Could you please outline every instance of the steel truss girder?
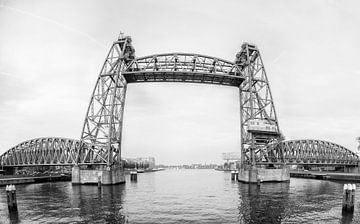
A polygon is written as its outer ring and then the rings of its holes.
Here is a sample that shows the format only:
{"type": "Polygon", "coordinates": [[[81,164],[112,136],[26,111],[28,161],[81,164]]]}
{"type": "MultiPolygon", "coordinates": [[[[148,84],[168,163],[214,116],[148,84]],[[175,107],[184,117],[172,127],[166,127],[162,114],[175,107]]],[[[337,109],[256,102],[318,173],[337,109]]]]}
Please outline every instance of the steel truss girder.
{"type": "Polygon", "coordinates": [[[127,83],[142,82],[181,82],[200,83],[224,85],[239,87],[244,78],[238,66],[234,63],[218,58],[198,54],[182,53],[169,53],[165,54],[159,54],[138,58],[132,61],[123,74],[127,81],[127,83]]]}
{"type": "Polygon", "coordinates": [[[65,138],[51,137],[43,137],[29,140],[21,143],[10,149],[0,156],[0,165],[4,167],[23,166],[53,165],[57,166],[62,165],[72,165],[76,163],[79,150],[82,148],[87,149],[86,145],[77,140],[65,138]]]}
{"type": "Polygon", "coordinates": [[[270,144],[263,148],[258,150],[257,157],[257,163],[272,164],[280,163],[283,164],[305,164],[328,165],[340,165],[357,166],[359,162],[359,156],[350,150],[340,145],[331,142],[319,140],[307,139],[302,140],[293,140],[277,142],[270,144]]]}

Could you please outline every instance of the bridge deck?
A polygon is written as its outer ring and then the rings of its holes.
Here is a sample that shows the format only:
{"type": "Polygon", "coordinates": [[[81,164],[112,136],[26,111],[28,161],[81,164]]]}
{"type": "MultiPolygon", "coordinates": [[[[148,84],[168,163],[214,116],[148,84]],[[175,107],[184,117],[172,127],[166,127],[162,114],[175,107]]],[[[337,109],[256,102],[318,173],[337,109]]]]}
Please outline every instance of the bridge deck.
{"type": "Polygon", "coordinates": [[[147,82],[176,82],[197,83],[214,84],[230,86],[239,87],[242,82],[244,81],[244,77],[232,75],[221,73],[214,73],[212,74],[204,72],[199,72],[177,71],[150,71],[152,72],[146,71],[137,71],[131,72],[122,73],[128,83],[147,82]]]}

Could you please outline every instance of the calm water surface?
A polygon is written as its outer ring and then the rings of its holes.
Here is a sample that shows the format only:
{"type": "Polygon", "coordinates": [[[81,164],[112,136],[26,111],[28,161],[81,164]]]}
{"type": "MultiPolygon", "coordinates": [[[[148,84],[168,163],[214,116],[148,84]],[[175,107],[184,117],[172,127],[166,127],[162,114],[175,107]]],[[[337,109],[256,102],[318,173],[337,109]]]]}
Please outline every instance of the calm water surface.
{"type": "Polygon", "coordinates": [[[263,183],[261,187],[230,181],[230,173],[211,170],[167,170],[154,173],[144,173],[138,175],[138,183],[130,182],[128,175],[126,185],[104,186],[100,190],[95,186],[72,186],[70,182],[45,183],[17,186],[18,208],[19,212],[9,214],[6,202],[5,187],[0,187],[0,223],[141,223],[272,223],[360,223],[360,214],[359,210],[360,192],[356,196],[356,204],[354,216],[345,216],[341,215],[342,195],[342,183],[308,179],[291,179],[290,183],[263,183]]]}

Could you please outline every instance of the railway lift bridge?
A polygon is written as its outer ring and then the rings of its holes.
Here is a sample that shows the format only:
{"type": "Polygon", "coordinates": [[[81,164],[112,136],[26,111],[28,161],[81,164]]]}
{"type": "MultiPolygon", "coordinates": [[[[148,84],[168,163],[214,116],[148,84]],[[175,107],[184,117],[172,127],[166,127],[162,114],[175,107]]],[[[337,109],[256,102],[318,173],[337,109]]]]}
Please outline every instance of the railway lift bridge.
{"type": "Polygon", "coordinates": [[[103,184],[113,184],[125,181],[121,156],[121,150],[123,122],[126,92],[128,85],[149,82],[174,82],[222,85],[239,89],[241,148],[241,162],[243,170],[252,169],[257,166],[282,166],[292,164],[304,164],[357,167],[360,159],[354,152],[340,145],[325,141],[308,139],[285,141],[281,133],[268,79],[259,49],[254,44],[243,43],[233,62],[215,57],[191,53],[171,53],[157,54],[141,57],[136,57],[131,37],[122,35],[118,39],[114,41],[105,60],[92,93],[86,116],[81,131],[80,140],[55,137],[45,137],[28,140],[21,143],[8,150],[0,156],[0,165],[4,168],[36,166],[54,166],[69,165],[73,166],[72,180],[74,184],[97,183],[99,176],[103,184]]]}

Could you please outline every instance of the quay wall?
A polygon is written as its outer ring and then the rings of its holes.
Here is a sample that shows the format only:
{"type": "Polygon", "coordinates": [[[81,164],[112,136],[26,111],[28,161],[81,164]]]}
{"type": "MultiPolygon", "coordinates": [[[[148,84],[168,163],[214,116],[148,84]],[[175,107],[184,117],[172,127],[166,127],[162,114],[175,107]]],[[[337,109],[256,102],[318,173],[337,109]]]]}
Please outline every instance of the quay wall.
{"type": "Polygon", "coordinates": [[[27,184],[45,182],[66,181],[68,181],[72,178],[68,175],[63,176],[61,175],[58,175],[54,176],[43,176],[27,177],[23,177],[15,178],[17,177],[8,178],[5,176],[0,176],[0,186],[2,186],[12,184],[27,184]]]}
{"type": "Polygon", "coordinates": [[[290,174],[291,177],[298,178],[316,179],[327,180],[346,181],[356,182],[360,182],[360,173],[342,173],[322,172],[317,172],[305,171],[307,172],[301,171],[302,172],[296,171],[291,171],[290,174]]]}

